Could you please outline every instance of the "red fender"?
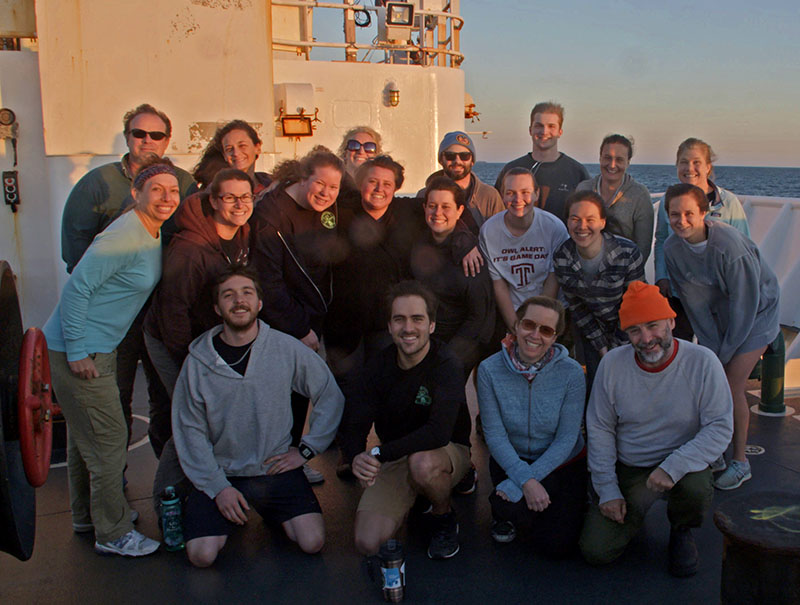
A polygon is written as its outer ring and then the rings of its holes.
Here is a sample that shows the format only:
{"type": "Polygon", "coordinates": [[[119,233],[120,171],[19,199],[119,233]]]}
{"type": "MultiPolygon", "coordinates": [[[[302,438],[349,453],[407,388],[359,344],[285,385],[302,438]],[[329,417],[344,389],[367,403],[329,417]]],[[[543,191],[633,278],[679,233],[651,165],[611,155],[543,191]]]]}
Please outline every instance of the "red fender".
{"type": "Polygon", "coordinates": [[[49,470],[52,446],[52,424],[53,410],[49,361],[46,340],[40,329],[30,327],[24,334],[20,357],[18,391],[18,409],[20,446],[25,473],[29,483],[34,487],[40,487],[45,483],[49,470]]]}

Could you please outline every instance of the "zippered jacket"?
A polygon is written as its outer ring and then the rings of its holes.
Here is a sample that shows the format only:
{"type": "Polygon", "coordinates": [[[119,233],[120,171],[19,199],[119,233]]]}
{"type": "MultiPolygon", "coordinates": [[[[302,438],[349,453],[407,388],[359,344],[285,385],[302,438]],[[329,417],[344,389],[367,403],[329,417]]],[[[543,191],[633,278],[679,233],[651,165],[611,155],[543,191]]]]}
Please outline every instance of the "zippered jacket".
{"type": "Polygon", "coordinates": [[[322,213],[301,207],[285,191],[282,186],[266,194],[258,203],[251,219],[253,238],[251,243],[252,263],[258,274],[264,293],[263,306],[260,317],[274,328],[300,339],[312,330],[321,337],[323,321],[332,297],[331,261],[336,247],[337,205],[333,205],[322,213]]]}
{"type": "Polygon", "coordinates": [[[490,454],[508,475],[508,479],[495,486],[515,502],[523,498],[522,485],[531,478],[541,481],[562,464],[577,455],[585,447],[580,429],[583,416],[585,397],[585,379],[581,366],[568,356],[566,348],[556,342],[554,357],[539,370],[531,381],[514,366],[505,347],[482,362],[478,369],[478,400],[484,435],[490,454]]]}

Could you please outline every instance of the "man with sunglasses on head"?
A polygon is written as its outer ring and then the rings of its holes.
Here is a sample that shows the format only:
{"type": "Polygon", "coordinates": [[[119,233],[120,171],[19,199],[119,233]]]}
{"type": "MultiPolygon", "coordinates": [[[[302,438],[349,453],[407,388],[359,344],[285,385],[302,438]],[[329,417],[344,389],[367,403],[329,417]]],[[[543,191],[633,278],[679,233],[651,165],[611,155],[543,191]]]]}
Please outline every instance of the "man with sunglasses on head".
{"type": "Polygon", "coordinates": [[[558,150],[558,142],[563,133],[562,129],[564,114],[563,106],[552,101],[537,103],[531,111],[529,131],[532,141],[532,151],[506,164],[498,176],[494,187],[501,193],[505,174],[512,168],[521,167],[530,170],[535,177],[541,191],[537,206],[552,213],[566,223],[565,204],[567,196],[573,191],[581,181],[589,179],[589,173],[582,164],[558,150]]]}
{"type": "MultiPolygon", "coordinates": [[[[477,236],[482,225],[489,217],[501,212],[505,209],[501,196],[496,189],[482,182],[472,170],[476,160],[476,153],[473,141],[466,133],[459,131],[446,133],[439,147],[438,160],[443,169],[432,174],[426,179],[426,184],[432,181],[435,177],[445,175],[454,181],[465,193],[465,207],[470,211],[462,215],[461,219],[470,229],[477,236]]],[[[417,193],[417,197],[425,198],[425,187],[417,193]]]]}
{"type": "MultiPolygon", "coordinates": [[[[142,104],[123,115],[123,131],[129,151],[119,161],[105,164],[93,169],[81,178],[69,194],[63,211],[61,235],[62,258],[66,263],[67,272],[71,273],[97,234],[101,232],[127,207],[133,203],[131,192],[133,179],[144,162],[153,157],[163,157],[171,137],[171,122],[165,114],[149,104],[142,104]]],[[[130,408],[137,365],[140,358],[143,362],[150,401],[169,404],[169,400],[144,349],[142,326],[144,315],[143,310],[137,317],[125,338],[117,349],[117,375],[121,401],[130,433],[132,418],[130,408]]],[[[179,183],[181,201],[197,187],[190,174],[175,166],[174,171],[179,183]]],[[[162,234],[169,230],[170,219],[162,228],[162,234]]],[[[162,237],[162,248],[166,245],[162,237]]]]}

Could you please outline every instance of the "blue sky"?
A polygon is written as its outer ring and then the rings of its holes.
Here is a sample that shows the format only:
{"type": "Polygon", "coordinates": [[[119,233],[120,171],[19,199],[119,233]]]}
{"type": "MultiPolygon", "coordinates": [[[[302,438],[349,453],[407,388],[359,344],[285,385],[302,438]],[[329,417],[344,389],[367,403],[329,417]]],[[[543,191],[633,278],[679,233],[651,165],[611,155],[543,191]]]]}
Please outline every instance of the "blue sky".
{"type": "Polygon", "coordinates": [[[630,1],[626,0],[537,2],[502,0],[461,0],[461,10],[466,22],[461,34],[467,90],[476,101],[481,121],[468,125],[469,130],[491,130],[488,140],[477,142],[479,159],[504,162],[531,150],[527,130],[530,108],[539,100],[556,99],[567,108],[560,149],[585,162],[597,162],[599,144],[605,134],[617,132],[635,137],[635,163],[674,163],[678,142],[692,135],[711,143],[721,165],[767,165],[800,166],[800,4],[787,1],[630,1]]]}
{"type": "MultiPolygon", "coordinates": [[[[529,113],[535,102],[553,99],[565,105],[566,115],[560,149],[583,162],[596,163],[602,138],[613,132],[633,136],[635,143],[634,163],[673,164],[678,143],[691,135],[711,143],[721,165],[800,166],[800,4],[795,0],[691,0],[548,0],[461,0],[461,13],[466,22],[460,34],[467,88],[481,113],[479,122],[467,123],[467,131],[491,131],[486,140],[475,136],[479,160],[504,162],[530,151],[529,113]]],[[[341,39],[341,21],[317,18],[314,29],[319,38],[341,39]]],[[[364,32],[359,28],[359,42],[369,42],[364,32]]]]}

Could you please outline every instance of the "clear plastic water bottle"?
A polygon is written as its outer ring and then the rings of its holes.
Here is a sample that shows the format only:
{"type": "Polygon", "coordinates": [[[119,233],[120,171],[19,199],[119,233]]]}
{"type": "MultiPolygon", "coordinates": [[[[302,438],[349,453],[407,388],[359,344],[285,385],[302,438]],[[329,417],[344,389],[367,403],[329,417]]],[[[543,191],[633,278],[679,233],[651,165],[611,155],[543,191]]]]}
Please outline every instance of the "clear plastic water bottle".
{"type": "Polygon", "coordinates": [[[173,486],[167,486],[161,497],[161,514],[162,530],[165,547],[167,551],[177,551],[185,548],[182,525],[181,504],[173,486]]]}

